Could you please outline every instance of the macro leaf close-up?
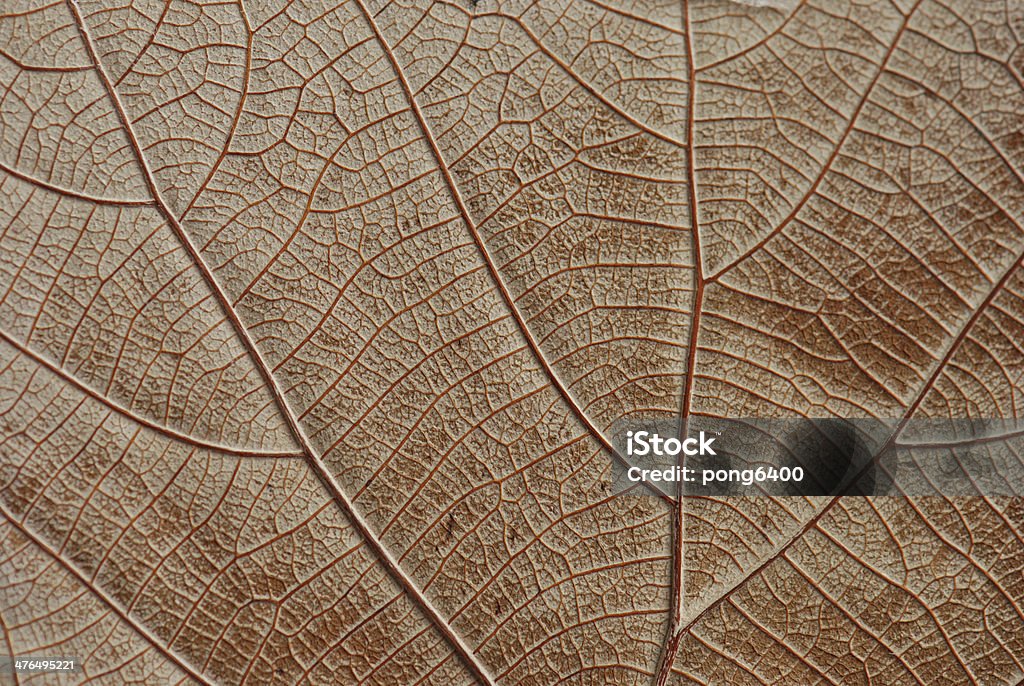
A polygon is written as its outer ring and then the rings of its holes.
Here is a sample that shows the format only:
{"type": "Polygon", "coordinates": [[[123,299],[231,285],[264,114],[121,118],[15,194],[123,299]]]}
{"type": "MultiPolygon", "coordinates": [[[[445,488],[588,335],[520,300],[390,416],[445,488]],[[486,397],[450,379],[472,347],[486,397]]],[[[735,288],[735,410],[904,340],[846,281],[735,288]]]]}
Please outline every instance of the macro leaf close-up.
{"type": "Polygon", "coordinates": [[[1024,1],[1005,0],[0,0],[0,683],[603,686],[1024,685],[1024,1]],[[782,492],[740,465],[747,449],[787,445],[777,422],[797,422],[824,454],[815,464],[805,448],[780,450],[819,485],[782,492]],[[655,426],[721,467],[667,486],[639,467],[637,441],[655,426]],[[718,420],[734,422],[718,432],[694,428],[718,420]]]}

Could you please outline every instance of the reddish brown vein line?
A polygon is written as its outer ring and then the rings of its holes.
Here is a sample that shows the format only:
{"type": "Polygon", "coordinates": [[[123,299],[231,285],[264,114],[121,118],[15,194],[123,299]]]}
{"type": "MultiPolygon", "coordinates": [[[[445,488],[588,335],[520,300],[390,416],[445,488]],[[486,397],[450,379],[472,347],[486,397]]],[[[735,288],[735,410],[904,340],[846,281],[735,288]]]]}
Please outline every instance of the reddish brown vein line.
{"type": "MultiPolygon", "coordinates": [[[[601,430],[597,428],[581,408],[549,362],[531,331],[514,298],[507,288],[493,259],[466,205],[431,132],[429,125],[416,100],[413,91],[376,22],[362,0],[356,0],[388,58],[405,93],[413,112],[465,223],[471,234],[497,288],[500,292],[533,354],[553,385],[565,400],[573,413],[619,464],[626,467],[631,466],[613,445],[601,430]]],[[[673,499],[647,484],[649,492],[670,503],[673,499]]]]}
{"type": "Polygon", "coordinates": [[[254,341],[196,247],[164,200],[149,170],[140,144],[135,135],[126,112],[96,52],[87,27],[75,0],[66,0],[72,12],[87,48],[144,172],[143,176],[160,210],[204,276],[253,360],[303,451],[311,469],[335,500],[366,543],[373,551],[392,577],[444,637],[463,661],[469,671],[480,681],[491,686],[494,682],[472,651],[405,572],[373,532],[367,521],[361,516],[316,452],[288,404],[286,399],[254,341]]]}
{"type": "MultiPolygon", "coordinates": [[[[689,415],[697,336],[699,326],[700,302],[705,284],[716,280],[762,246],[788,224],[816,191],[853,127],[862,109],[887,66],[912,16],[922,1],[918,0],[907,13],[872,81],[868,85],[850,118],[833,151],[813,185],[789,215],[763,239],[737,259],[710,277],[704,278],[698,253],[695,262],[698,271],[693,326],[691,330],[691,347],[684,395],[681,405],[681,422],[689,415]]],[[[682,600],[673,606],[674,613],[670,624],[675,625],[669,635],[658,672],[657,686],[664,686],[667,682],[680,641],[687,631],[713,608],[718,606],[733,590],[735,585],[682,628],[676,625],[682,614],[682,600]]],[[[695,89],[692,80],[696,77],[692,60],[692,46],[689,28],[689,0],[683,0],[685,33],[691,59],[690,109],[688,113],[690,129],[690,154],[689,159],[691,174],[695,168],[692,137],[694,126],[693,106],[695,89]]],[[[776,559],[818,521],[836,502],[838,498],[832,501],[814,517],[774,555],[761,564],[752,574],[744,576],[749,579],[776,559]]],[[[698,239],[696,222],[695,189],[694,178],[690,178],[691,201],[695,240],[698,239]]],[[[677,531],[682,534],[684,498],[679,498],[677,531]]],[[[680,545],[678,551],[680,558],[682,553],[680,545]]]]}
{"type": "Polygon", "coordinates": [[[274,451],[239,448],[205,441],[145,418],[124,407],[87,385],[63,368],[39,355],[0,328],[0,339],[8,344],[40,366],[46,369],[83,393],[99,402],[103,405],[133,422],[156,432],[168,438],[185,444],[190,447],[204,449],[240,457],[273,457],[290,458],[301,457],[302,453],[287,451],[274,451]]]}
{"type": "Polygon", "coordinates": [[[146,206],[153,207],[156,203],[151,200],[123,199],[96,196],[60,186],[25,173],[0,161],[0,171],[29,184],[60,195],[85,201],[96,205],[129,206],[146,206]]]}
{"type": "MultiPolygon", "coordinates": [[[[2,610],[0,613],[0,630],[4,635],[4,643],[11,658],[17,657],[10,635],[10,630],[6,621],[3,616],[2,610]]],[[[9,675],[14,686],[20,686],[18,672],[14,669],[14,665],[10,665],[10,671],[9,675]]]]}
{"type": "MultiPolygon", "coordinates": [[[[1019,267],[1024,263],[1024,251],[1017,258],[964,325],[956,338],[942,358],[938,361],[934,370],[887,440],[876,453],[874,457],[849,481],[846,491],[852,490],[857,484],[864,473],[873,466],[882,455],[895,444],[902,431],[959,347],[966,338],[973,326],[1019,267]]],[[[731,592],[748,580],[758,575],[771,564],[779,559],[812,528],[816,528],[818,523],[839,501],[843,494],[835,497],[815,515],[773,555],[765,560],[736,584],[680,629],[676,642],[701,620],[731,596],[731,592]]]]}
{"type": "Polygon", "coordinates": [[[100,588],[96,586],[79,570],[75,566],[68,562],[30,529],[15,518],[4,505],[0,503],[0,514],[23,535],[70,574],[81,584],[92,592],[112,612],[141,635],[153,648],[183,671],[202,684],[212,684],[202,673],[168,647],[163,646],[158,637],[153,634],[140,623],[136,623],[123,608],[100,588]]]}
{"type": "Polygon", "coordinates": [[[887,66],[912,17],[923,0],[917,0],[905,16],[878,70],[865,90],[850,116],[847,126],[840,135],[831,153],[822,165],[821,170],[811,186],[789,213],[779,224],[738,257],[719,269],[716,273],[708,277],[709,282],[717,281],[726,274],[764,246],[774,237],[783,231],[797,216],[806,204],[816,193],[838,156],[840,151],[853,130],[861,112],[869,100],[870,96],[881,77],[887,71],[887,66]]]}
{"type": "Polygon", "coordinates": [[[732,591],[747,580],[754,577],[780,558],[811,529],[816,527],[821,518],[831,510],[840,500],[843,495],[855,487],[864,473],[874,465],[881,456],[895,444],[903,430],[963,342],[968,336],[973,327],[1014,274],[1024,263],[1024,251],[1022,251],[1011,264],[997,283],[993,285],[986,297],[967,320],[946,352],[937,362],[933,371],[887,440],[879,449],[873,458],[851,479],[843,494],[832,498],[828,504],[805,524],[793,537],[773,555],[765,560],[741,581],[726,592],[697,616],[690,620],[680,631],[680,638],[709,613],[729,597],[732,591]]]}
{"type": "Polygon", "coordinates": [[[540,37],[535,34],[525,22],[518,18],[496,11],[475,13],[475,17],[496,17],[511,22],[520,28],[530,39],[534,43],[538,50],[554,63],[577,84],[614,113],[639,130],[675,147],[683,147],[681,142],[634,117],[590,84],[556,53],[547,47],[540,37]]]}
{"type": "MultiPolygon", "coordinates": [[[[686,157],[689,212],[695,283],[685,376],[680,396],[678,421],[680,440],[686,431],[690,412],[698,346],[698,339],[705,281],[703,271],[699,231],[697,188],[694,131],[695,133],[696,85],[697,73],[691,31],[688,0],[682,0],[683,32],[687,59],[688,85],[686,157]]],[[[679,630],[685,600],[684,585],[685,497],[684,484],[680,481],[677,485],[674,513],[669,619],[658,664],[653,677],[656,686],[665,686],[683,633],[679,630]]]]}

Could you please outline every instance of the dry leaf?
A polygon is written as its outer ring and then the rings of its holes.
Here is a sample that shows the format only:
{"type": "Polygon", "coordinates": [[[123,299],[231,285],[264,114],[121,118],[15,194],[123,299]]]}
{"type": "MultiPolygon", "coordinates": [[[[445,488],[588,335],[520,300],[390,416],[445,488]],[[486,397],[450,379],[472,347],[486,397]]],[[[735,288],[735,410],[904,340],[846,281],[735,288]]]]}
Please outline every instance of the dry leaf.
{"type": "Polygon", "coordinates": [[[905,424],[906,417],[1017,418],[1024,391],[1024,7],[1016,0],[671,2],[463,0],[407,3],[323,0],[6,0],[0,10],[0,474],[0,632],[11,655],[77,655],[83,670],[58,677],[70,683],[607,684],[1020,684],[1024,673],[1024,504],[1016,498],[687,498],[678,509],[671,499],[608,493],[615,421],[696,415],[877,417],[905,424]]]}

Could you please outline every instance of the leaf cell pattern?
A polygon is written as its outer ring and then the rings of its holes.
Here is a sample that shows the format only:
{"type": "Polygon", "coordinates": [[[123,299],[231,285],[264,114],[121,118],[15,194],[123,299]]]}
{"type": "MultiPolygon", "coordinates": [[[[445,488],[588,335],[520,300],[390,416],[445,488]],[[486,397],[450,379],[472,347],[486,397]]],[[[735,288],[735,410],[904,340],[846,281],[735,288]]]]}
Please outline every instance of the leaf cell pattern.
{"type": "MultiPolygon", "coordinates": [[[[1024,391],[1024,7],[1015,0],[552,0],[124,0],[6,0],[0,14],[0,653],[78,655],[84,666],[67,683],[610,684],[1020,684],[1024,679],[1024,504],[1011,497],[662,498],[609,492],[614,423],[644,416],[875,417],[893,425],[879,456],[900,445],[909,418],[1019,418],[1024,391]]],[[[1008,436],[990,449],[1020,463],[1019,436],[1008,436]]],[[[15,675],[17,682],[45,682],[54,675],[15,675]]]]}

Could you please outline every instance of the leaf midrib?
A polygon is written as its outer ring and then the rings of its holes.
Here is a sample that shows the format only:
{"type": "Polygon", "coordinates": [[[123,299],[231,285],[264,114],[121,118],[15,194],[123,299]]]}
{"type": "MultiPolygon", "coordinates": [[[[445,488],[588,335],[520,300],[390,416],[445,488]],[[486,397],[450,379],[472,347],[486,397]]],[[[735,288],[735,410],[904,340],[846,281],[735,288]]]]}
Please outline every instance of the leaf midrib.
{"type": "MultiPolygon", "coordinates": [[[[431,149],[435,161],[458,208],[461,218],[470,232],[493,281],[516,322],[532,353],[550,381],[577,418],[610,455],[623,466],[631,466],[619,452],[605,433],[594,424],[552,366],[532,332],[514,297],[508,289],[492,256],[475,222],[447,165],[403,70],[372,15],[362,0],[356,0],[367,21],[374,32],[393,69],[425,139],[431,149]]],[[[651,491],[666,501],[672,500],[655,489],[651,491]]]]}
{"type": "MultiPolygon", "coordinates": [[[[873,465],[895,445],[909,420],[918,410],[952,357],[967,338],[980,317],[1018,269],[1024,266],[1024,251],[1022,251],[993,285],[982,302],[978,304],[940,358],[936,361],[933,371],[908,406],[897,425],[875,455],[851,480],[847,490],[859,481],[860,476],[873,465]]],[[[917,0],[906,12],[878,71],[865,90],[846,128],[836,144],[833,154],[823,166],[816,180],[792,212],[762,240],[753,247],[702,282],[715,283],[723,275],[762,247],[794,219],[799,211],[810,199],[834,161],[853,128],[860,113],[883,74],[887,73],[889,62],[909,24],[912,17],[924,0],[917,0]]],[[[841,500],[842,494],[829,500],[803,527],[753,570],[742,577],[675,632],[666,643],[666,652],[673,655],[663,661],[663,671],[655,682],[660,686],[668,681],[681,639],[722,603],[730,600],[734,591],[755,577],[771,564],[780,559],[841,500]]],[[[686,34],[689,40],[687,0],[683,0],[686,34]]],[[[694,225],[694,243],[698,245],[698,236],[694,225]]],[[[676,551],[682,564],[681,545],[676,551]]],[[[698,320],[699,312],[694,307],[694,320],[698,320]]],[[[695,183],[691,175],[691,189],[695,192],[695,183]]],[[[688,397],[684,397],[682,406],[688,406],[688,397]]],[[[683,498],[678,509],[681,520],[683,498]]],[[[691,92],[695,90],[695,84],[690,83],[691,92]]],[[[691,332],[692,339],[696,339],[696,332],[691,332]]],[[[690,351],[692,363],[695,350],[690,351]]],[[[687,415],[683,414],[680,420],[684,422],[687,415]]],[[[1000,159],[1007,161],[998,150],[1000,159]]],[[[698,290],[703,285],[698,281],[698,290]]]]}
{"type": "MultiPolygon", "coordinates": [[[[74,0],[68,0],[88,50],[140,162],[147,185],[159,208],[203,275],[246,348],[316,474],[388,570],[455,649],[476,678],[491,685],[495,682],[471,650],[393,558],[351,502],[313,447],[251,336],[188,235],[162,198],[115,89],[95,51],[85,23],[74,0]]],[[[503,280],[464,201],[402,69],[363,0],[355,0],[387,56],[464,221],[474,239],[496,285],[540,365],[577,418],[613,457],[622,459],[607,437],[591,422],[547,360],[503,280]]],[[[698,230],[694,146],[696,77],[688,3],[684,0],[684,29],[690,70],[687,145],[691,224],[697,274],[686,379],[680,401],[680,422],[689,415],[704,283],[716,280],[785,227],[816,189],[831,163],[826,163],[819,178],[790,216],[752,249],[708,279],[703,279],[698,230]]],[[[664,669],[655,675],[659,683],[667,679],[681,638],[714,608],[731,596],[733,591],[777,559],[839,502],[836,496],[794,536],[758,567],[723,593],[683,627],[677,626],[682,614],[682,504],[676,505],[677,521],[679,580],[673,579],[674,596],[670,619],[670,631],[661,658],[664,669]]],[[[969,318],[928,379],[875,459],[892,445],[987,306],[1024,260],[1024,253],[1014,261],[969,318]]],[[[866,89],[861,105],[868,100],[920,1],[908,11],[871,85],[866,89]]],[[[857,118],[858,107],[835,148],[838,152],[857,118]]]]}
{"type": "MultiPolygon", "coordinates": [[[[344,492],[311,444],[254,341],[197,248],[163,198],[149,168],[145,155],[118,94],[97,53],[87,25],[75,0],[66,0],[86,48],[122,125],[140,165],[144,179],[159,211],[164,217],[205,279],[243,344],[272,395],[312,470],[392,577],[446,639],[474,677],[483,683],[493,686],[494,680],[473,652],[401,567],[375,534],[344,492]]],[[[376,32],[372,18],[360,0],[359,4],[376,32]]],[[[126,620],[140,632],[145,629],[126,616],[126,620]]]]}

